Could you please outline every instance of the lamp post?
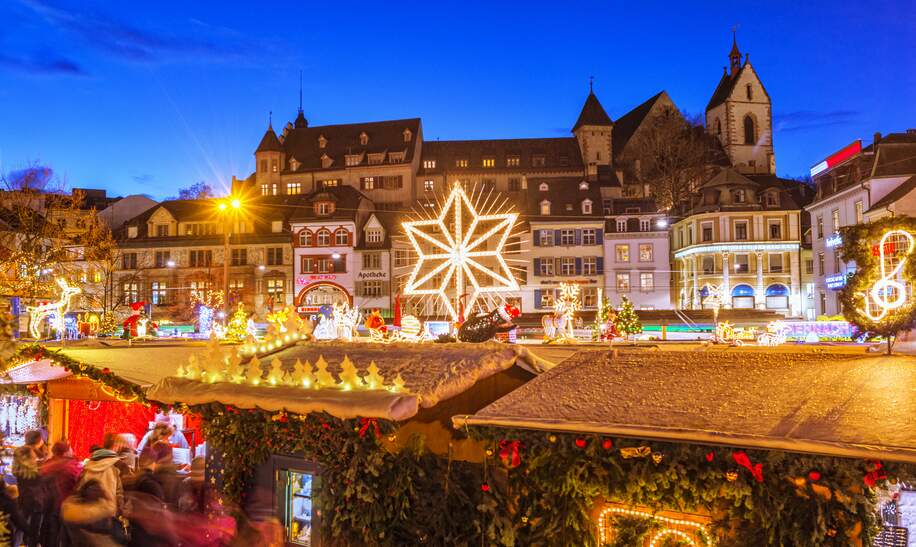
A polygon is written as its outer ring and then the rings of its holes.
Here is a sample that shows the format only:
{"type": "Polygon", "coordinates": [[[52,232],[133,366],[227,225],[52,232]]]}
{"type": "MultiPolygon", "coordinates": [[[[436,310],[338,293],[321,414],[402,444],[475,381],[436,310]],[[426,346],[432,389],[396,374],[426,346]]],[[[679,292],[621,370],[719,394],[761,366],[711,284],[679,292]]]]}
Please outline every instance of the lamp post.
{"type": "Polygon", "coordinates": [[[232,197],[218,202],[218,210],[223,219],[224,242],[223,287],[223,297],[224,313],[227,318],[229,315],[229,278],[230,250],[231,220],[237,218],[242,206],[240,199],[232,197]]]}

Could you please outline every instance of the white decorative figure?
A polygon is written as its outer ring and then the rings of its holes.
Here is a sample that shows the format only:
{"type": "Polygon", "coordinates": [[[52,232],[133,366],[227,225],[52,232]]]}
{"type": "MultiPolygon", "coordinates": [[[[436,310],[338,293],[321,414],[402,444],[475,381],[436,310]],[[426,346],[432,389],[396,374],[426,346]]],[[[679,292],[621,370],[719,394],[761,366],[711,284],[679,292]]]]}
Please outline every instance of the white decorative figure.
{"type": "Polygon", "coordinates": [[[337,327],[335,321],[331,318],[321,315],[320,314],[318,324],[314,329],[313,335],[316,340],[333,340],[337,338],[337,327]]]}
{"type": "Polygon", "coordinates": [[[579,285],[575,283],[560,283],[559,289],[560,293],[554,305],[554,314],[541,317],[546,341],[558,341],[571,342],[575,340],[574,328],[575,322],[575,312],[580,309],[580,302],[579,298],[580,290],[579,285]]]}
{"type": "Polygon", "coordinates": [[[766,332],[760,334],[757,339],[757,344],[764,346],[777,346],[786,342],[788,328],[783,321],[776,321],[771,321],[767,326],[766,332]]]}
{"type": "Polygon", "coordinates": [[[332,313],[337,332],[337,338],[347,341],[352,341],[355,328],[359,321],[360,315],[358,307],[352,308],[345,304],[335,304],[332,313]]]}
{"type": "Polygon", "coordinates": [[[422,330],[422,326],[418,318],[412,315],[405,315],[401,321],[401,328],[399,332],[401,338],[410,341],[418,341],[422,330]]]}
{"type": "Polygon", "coordinates": [[[55,302],[44,303],[37,306],[30,306],[26,308],[30,315],[30,323],[29,327],[30,333],[36,340],[41,338],[41,334],[40,325],[43,320],[48,319],[51,326],[60,336],[64,336],[65,324],[65,314],[69,309],[70,303],[70,299],[74,296],[81,293],[81,289],[77,287],[70,287],[64,278],[58,278],[57,283],[61,290],[60,298],[55,302]]]}

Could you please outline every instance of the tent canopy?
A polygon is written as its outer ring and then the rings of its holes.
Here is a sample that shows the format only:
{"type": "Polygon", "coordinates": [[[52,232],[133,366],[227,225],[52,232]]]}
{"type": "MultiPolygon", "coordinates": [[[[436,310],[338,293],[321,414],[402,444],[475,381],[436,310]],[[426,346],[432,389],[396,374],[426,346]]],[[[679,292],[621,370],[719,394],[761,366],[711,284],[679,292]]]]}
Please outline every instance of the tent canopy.
{"type": "Polygon", "coordinates": [[[581,352],[472,415],[453,418],[455,427],[472,425],[603,434],[675,442],[708,444],[916,462],[916,430],[912,420],[916,413],[916,358],[907,356],[878,356],[865,353],[860,347],[857,353],[823,350],[817,352],[783,348],[689,351],[624,351],[616,358],[605,352],[581,352]]]}

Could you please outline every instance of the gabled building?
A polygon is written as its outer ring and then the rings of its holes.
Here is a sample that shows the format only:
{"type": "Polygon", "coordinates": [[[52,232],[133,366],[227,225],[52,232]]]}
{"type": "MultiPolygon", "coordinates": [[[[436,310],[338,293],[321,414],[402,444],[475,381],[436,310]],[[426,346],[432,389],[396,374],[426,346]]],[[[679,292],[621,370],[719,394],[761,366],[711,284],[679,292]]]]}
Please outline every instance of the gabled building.
{"type": "Polygon", "coordinates": [[[810,216],[812,228],[813,289],[817,315],[842,315],[838,292],[844,286],[848,274],[854,272],[855,264],[842,262],[840,255],[843,243],[838,233],[840,227],[872,221],[885,216],[904,215],[916,216],[916,129],[903,133],[875,134],[873,142],[863,147],[861,141],[856,141],[834,153],[811,169],[812,176],[816,186],[815,199],[805,209],[810,216]]]}

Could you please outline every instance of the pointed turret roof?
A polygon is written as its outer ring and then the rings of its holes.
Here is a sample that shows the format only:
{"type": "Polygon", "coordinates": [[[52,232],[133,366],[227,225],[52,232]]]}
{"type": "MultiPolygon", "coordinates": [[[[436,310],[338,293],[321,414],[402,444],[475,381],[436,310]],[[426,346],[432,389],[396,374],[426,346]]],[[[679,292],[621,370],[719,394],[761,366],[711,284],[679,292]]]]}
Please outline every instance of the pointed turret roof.
{"type": "Polygon", "coordinates": [[[270,123],[269,126],[256,150],[256,153],[270,151],[282,151],[282,146],[277,136],[270,123]]]}
{"type": "Polygon", "coordinates": [[[602,106],[594,93],[590,91],[579,116],[572,130],[574,132],[581,126],[585,125],[606,126],[612,126],[613,122],[602,106]]]}
{"type": "Polygon", "coordinates": [[[301,108],[298,111],[297,117],[294,122],[294,128],[304,128],[308,127],[308,122],[304,115],[304,114],[301,108]]]}

